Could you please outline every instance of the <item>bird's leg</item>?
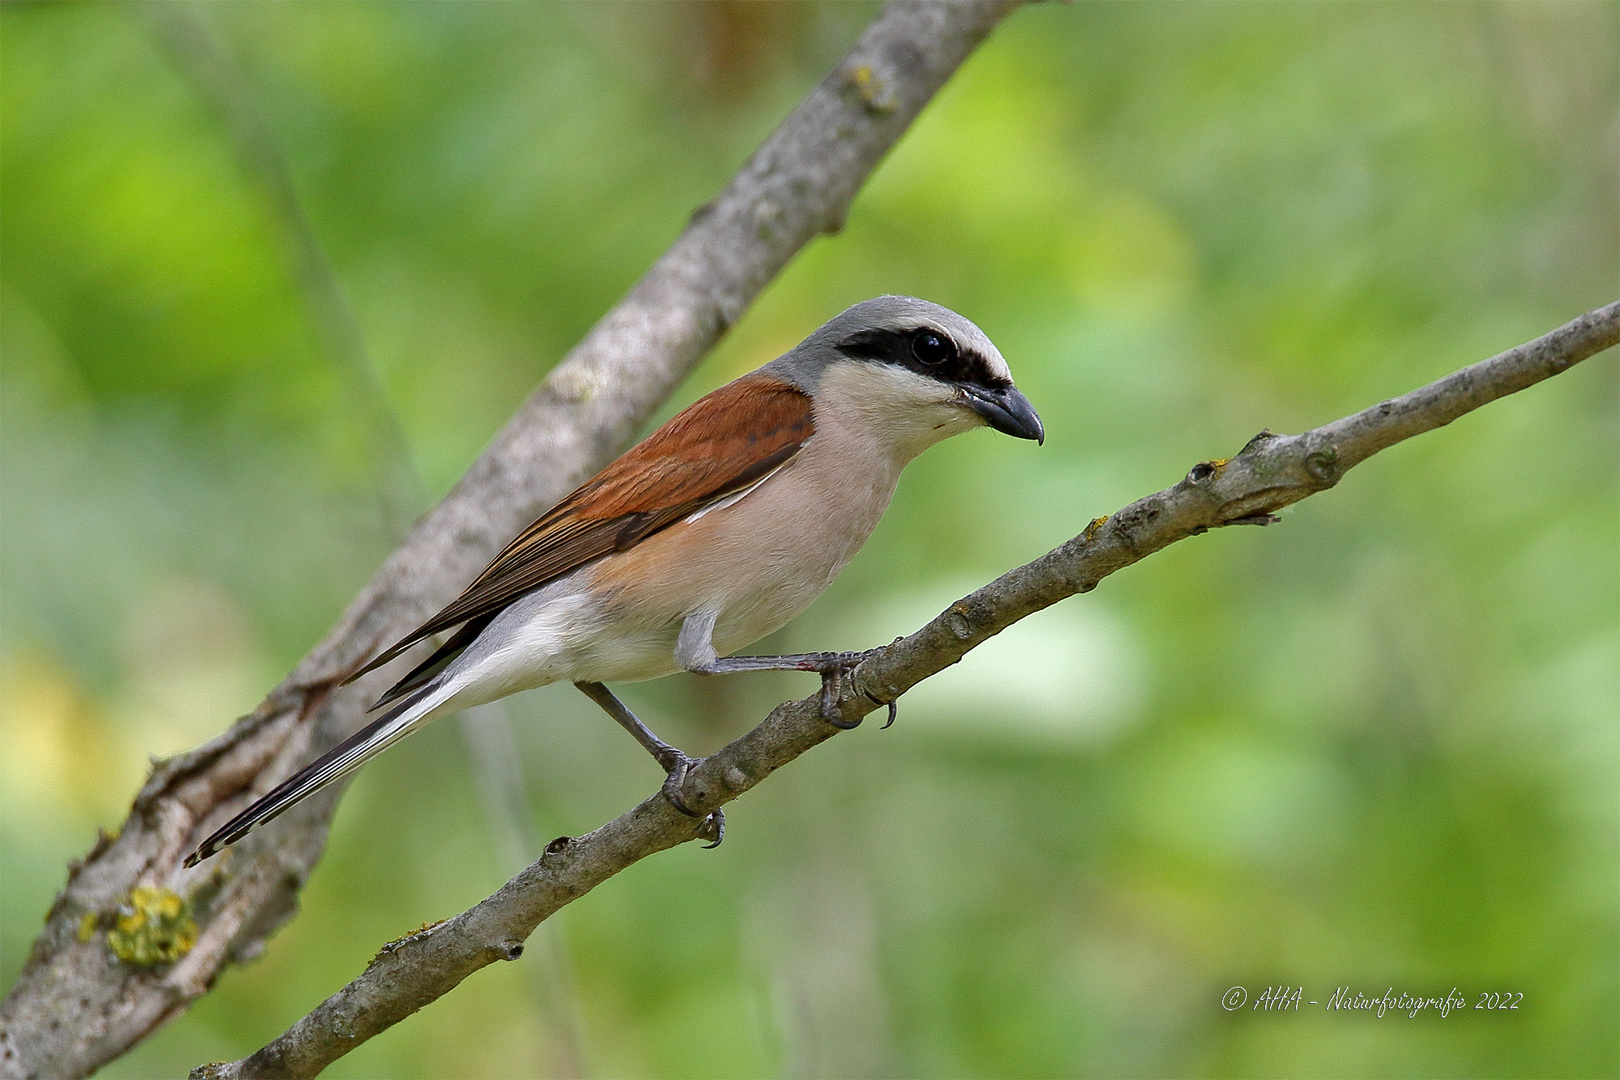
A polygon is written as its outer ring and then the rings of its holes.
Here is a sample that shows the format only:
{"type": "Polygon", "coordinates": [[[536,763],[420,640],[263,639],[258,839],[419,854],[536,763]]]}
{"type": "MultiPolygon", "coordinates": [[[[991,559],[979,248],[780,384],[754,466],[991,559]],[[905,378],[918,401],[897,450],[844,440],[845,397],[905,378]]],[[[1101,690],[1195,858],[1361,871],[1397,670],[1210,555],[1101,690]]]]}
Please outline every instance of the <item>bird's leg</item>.
{"type": "MultiPolygon", "coordinates": [[[[861,662],[881,651],[825,652],[763,656],[718,657],[712,640],[716,617],[715,613],[700,611],[689,616],[682,622],[674,657],[685,670],[704,675],[773,670],[813,671],[822,675],[820,702],[822,717],[836,727],[847,730],[859,726],[860,720],[847,721],[842,718],[838,703],[844,680],[861,662]]],[[[870,701],[889,708],[889,723],[893,722],[897,707],[894,702],[886,702],[867,694],[870,701]]]]}
{"type": "Polygon", "coordinates": [[[699,834],[712,841],[706,847],[716,847],[722,842],[724,830],[724,813],[719,807],[704,816],[693,810],[686,804],[682,793],[685,781],[694,761],[680,750],[660,739],[601,682],[579,681],[575,686],[594,701],[633,736],[654,758],[667,774],[662,793],[675,809],[691,817],[704,817],[699,834]]]}
{"type": "Polygon", "coordinates": [[[820,702],[822,717],[836,727],[846,730],[858,726],[860,721],[843,721],[837,705],[843,679],[865,656],[860,653],[814,653],[773,656],[748,656],[716,658],[692,670],[699,674],[726,674],[755,671],[782,670],[815,671],[822,675],[820,702]]]}
{"type": "MultiPolygon", "coordinates": [[[[838,703],[845,679],[864,661],[881,650],[867,650],[848,652],[824,652],[767,656],[747,656],[715,658],[702,665],[689,669],[699,674],[726,674],[742,672],[773,670],[808,671],[819,673],[822,677],[820,700],[822,717],[836,727],[846,730],[859,726],[860,720],[847,721],[842,718],[838,703]]],[[[889,706],[891,724],[898,706],[894,703],[882,701],[868,694],[868,698],[876,704],[889,706]]]]}

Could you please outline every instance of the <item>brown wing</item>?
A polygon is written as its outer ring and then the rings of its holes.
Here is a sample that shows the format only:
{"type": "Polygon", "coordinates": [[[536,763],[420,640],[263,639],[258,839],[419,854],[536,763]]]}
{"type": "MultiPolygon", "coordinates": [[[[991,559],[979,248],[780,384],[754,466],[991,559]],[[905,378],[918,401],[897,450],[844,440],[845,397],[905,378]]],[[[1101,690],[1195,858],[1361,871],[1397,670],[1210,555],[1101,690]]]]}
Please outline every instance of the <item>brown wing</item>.
{"type": "MultiPolygon", "coordinates": [[[[603,555],[628,549],[648,536],[761,479],[793,456],[814,431],[811,399],[799,389],[765,375],[751,374],[728,384],[694,403],[554,506],[515,538],[453,603],[356,672],[348,682],[391,660],[422,640],[462,623],[486,623],[514,600],[603,555]]],[[[475,637],[460,632],[385,697],[384,702],[421,683],[475,637]]]]}

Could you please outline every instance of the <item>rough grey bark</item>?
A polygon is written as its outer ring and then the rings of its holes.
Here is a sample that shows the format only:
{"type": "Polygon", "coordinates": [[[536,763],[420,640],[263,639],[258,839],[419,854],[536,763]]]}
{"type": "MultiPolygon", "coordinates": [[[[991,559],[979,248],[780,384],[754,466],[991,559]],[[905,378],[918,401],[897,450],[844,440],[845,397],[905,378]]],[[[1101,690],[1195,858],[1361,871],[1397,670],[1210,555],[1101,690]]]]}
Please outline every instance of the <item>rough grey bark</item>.
{"type": "MultiPolygon", "coordinates": [[[[858,719],[944,668],[1013,623],[1062,599],[1091,590],[1105,577],[1179,540],[1225,525],[1275,523],[1274,511],[1335,485],[1350,468],[1390,445],[1445,424],[1495,399],[1526,388],[1620,342],[1619,300],[1529,343],[1361,412],[1293,437],[1261,431],[1234,458],[1200,462],[1177,484],[1090,523],[1080,535],[957,602],[919,631],[871,654],[845,683],[839,703],[844,719],[858,719]]],[[[334,1060],[443,995],[480,967],[521,956],[525,940],[544,919],[636,861],[697,837],[698,824],[656,793],[630,811],[582,837],[553,840],[542,857],[493,895],[464,913],[385,946],[362,974],[258,1052],[239,1061],[199,1066],[192,1080],[313,1077],[334,1060]]],[[[777,707],[758,726],[695,766],[686,788],[692,809],[701,814],[735,799],[785,764],[839,732],[820,716],[819,694],[777,707]]]]}
{"type": "MultiPolygon", "coordinates": [[[[221,858],[187,872],[179,862],[194,844],[237,810],[357,727],[382,678],[339,689],[343,677],[447,602],[513,534],[611,458],[798,250],[820,233],[837,231],[859,187],[936,91],[1018,0],[933,3],[897,0],[882,11],[839,65],[773,133],[718,196],[699,210],[677,241],[550,375],[449,495],[421,520],[324,639],[253,713],[204,746],[156,765],[117,835],[104,834],[82,860],[75,860],[22,973],[0,1008],[0,1077],[80,1077],[116,1057],[205,992],[227,964],[258,954],[269,934],[294,913],[299,891],[321,853],[338,791],[316,795],[221,858]],[[173,964],[120,960],[107,944],[121,912],[133,920],[144,896],[155,914],[168,897],[185,907],[163,931],[187,946],[173,964]]],[[[159,930],[156,914],[132,934],[159,930]]]]}

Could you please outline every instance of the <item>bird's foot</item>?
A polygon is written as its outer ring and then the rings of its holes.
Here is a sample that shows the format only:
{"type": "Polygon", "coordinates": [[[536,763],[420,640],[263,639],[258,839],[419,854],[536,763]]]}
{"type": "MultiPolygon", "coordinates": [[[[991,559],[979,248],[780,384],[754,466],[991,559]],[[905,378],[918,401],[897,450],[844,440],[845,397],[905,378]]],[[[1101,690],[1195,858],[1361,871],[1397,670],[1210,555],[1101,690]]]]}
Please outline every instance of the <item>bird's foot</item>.
{"type": "MultiPolygon", "coordinates": [[[[844,720],[838,701],[841,696],[844,682],[863,661],[877,654],[880,650],[819,654],[812,670],[818,671],[822,677],[820,700],[821,715],[829,723],[842,730],[850,730],[860,725],[862,719],[844,720]]],[[[889,702],[891,712],[890,723],[896,707],[889,702]]],[[[876,704],[886,704],[867,694],[876,704]]]]}
{"type": "Polygon", "coordinates": [[[667,801],[679,812],[690,817],[702,819],[696,832],[699,837],[711,841],[703,846],[710,849],[719,846],[723,839],[725,823],[723,809],[717,808],[705,814],[692,809],[684,799],[684,785],[690,771],[701,759],[694,760],[675,748],[669,747],[668,752],[659,755],[659,762],[668,772],[661,790],[667,801]]]}

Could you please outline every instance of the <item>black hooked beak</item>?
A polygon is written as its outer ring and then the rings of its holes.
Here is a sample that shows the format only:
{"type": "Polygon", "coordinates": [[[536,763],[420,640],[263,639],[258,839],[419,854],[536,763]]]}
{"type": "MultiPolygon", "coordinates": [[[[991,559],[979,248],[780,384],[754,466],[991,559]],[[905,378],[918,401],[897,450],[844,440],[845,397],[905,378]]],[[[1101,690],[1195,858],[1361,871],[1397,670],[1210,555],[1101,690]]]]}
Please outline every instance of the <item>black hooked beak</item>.
{"type": "Polygon", "coordinates": [[[1036,440],[1038,444],[1044,443],[1044,427],[1033,406],[1025,396],[1011,385],[993,388],[965,383],[958,388],[965,400],[965,404],[983,417],[989,426],[1000,432],[1020,438],[1036,440]]]}

